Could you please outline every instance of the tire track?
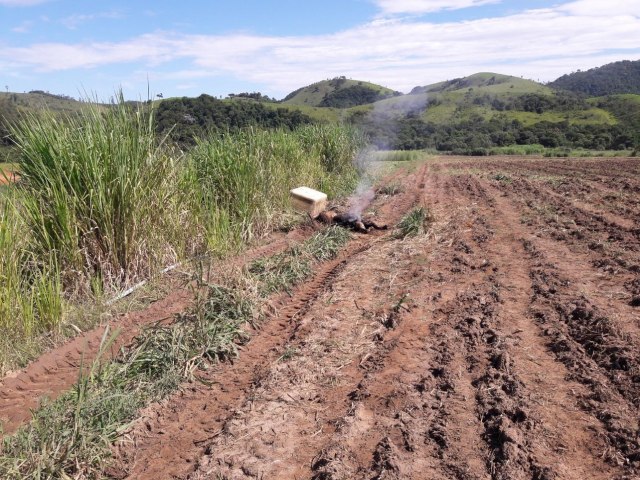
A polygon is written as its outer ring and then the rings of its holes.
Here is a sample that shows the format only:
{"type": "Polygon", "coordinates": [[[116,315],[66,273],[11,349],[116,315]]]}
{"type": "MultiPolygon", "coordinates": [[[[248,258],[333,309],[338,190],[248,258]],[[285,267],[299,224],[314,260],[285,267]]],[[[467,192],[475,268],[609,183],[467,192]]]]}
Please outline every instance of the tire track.
{"type": "MultiPolygon", "coordinates": [[[[14,377],[5,377],[0,384],[0,420],[2,424],[2,434],[7,435],[13,433],[23,424],[31,420],[31,411],[37,408],[43,398],[54,399],[77,382],[80,365],[89,366],[97,356],[105,328],[101,326],[79,335],[65,344],[42,355],[14,377]]],[[[121,347],[131,342],[144,325],[167,320],[186,308],[190,301],[191,295],[187,290],[179,288],[170,293],[167,297],[154,303],[143,311],[130,313],[110,323],[109,327],[112,332],[121,331],[110,348],[102,355],[106,358],[111,358],[117,354],[121,347]]]]}

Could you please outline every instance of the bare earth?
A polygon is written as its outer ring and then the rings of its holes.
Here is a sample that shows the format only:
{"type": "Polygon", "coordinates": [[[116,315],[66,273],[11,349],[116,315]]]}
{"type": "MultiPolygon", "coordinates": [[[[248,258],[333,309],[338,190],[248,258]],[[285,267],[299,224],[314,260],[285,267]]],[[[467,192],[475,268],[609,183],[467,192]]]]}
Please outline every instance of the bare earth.
{"type": "MultiPolygon", "coordinates": [[[[394,225],[412,206],[426,205],[436,218],[427,235],[405,240],[393,239],[391,231],[355,236],[338,259],[319,265],[313,277],[290,295],[277,299],[276,313],[263,324],[233,363],[219,365],[206,374],[212,385],[190,384],[162,404],[150,406],[114,450],[118,462],[106,472],[116,478],[265,479],[639,479],[640,470],[640,163],[637,159],[439,158],[401,177],[404,193],[373,200],[378,220],[394,225]]],[[[5,378],[0,401],[0,415],[13,426],[29,417],[17,407],[9,408],[5,386],[13,384],[11,404],[38,396],[32,392],[49,374],[31,379],[24,371],[19,384],[5,378]]],[[[157,306],[155,315],[173,310],[166,303],[157,306]]]]}

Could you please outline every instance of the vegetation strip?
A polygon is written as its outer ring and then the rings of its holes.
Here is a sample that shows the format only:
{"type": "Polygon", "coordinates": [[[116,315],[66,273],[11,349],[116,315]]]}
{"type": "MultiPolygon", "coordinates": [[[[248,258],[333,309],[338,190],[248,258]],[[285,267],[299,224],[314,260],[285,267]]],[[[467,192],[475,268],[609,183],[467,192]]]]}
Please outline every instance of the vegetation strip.
{"type": "Polygon", "coordinates": [[[97,303],[157,273],[167,265],[201,255],[221,255],[237,251],[248,242],[290,222],[288,191],[302,184],[325,191],[332,197],[351,193],[360,173],[353,160],[365,141],[354,129],[333,125],[305,125],[294,131],[249,129],[200,136],[186,153],[156,132],[155,112],[145,105],[130,104],[121,97],[111,106],[89,103],[76,115],[62,118],[50,112],[26,117],[24,122],[12,126],[12,138],[20,155],[20,181],[3,187],[0,204],[0,373],[21,367],[42,348],[24,351],[23,345],[42,343],[78,334],[69,313],[81,303],[97,303]]]}
{"type": "MultiPolygon", "coordinates": [[[[80,375],[78,382],[71,391],[35,412],[33,421],[14,435],[3,439],[0,472],[1,478],[70,478],[80,475],[90,478],[97,477],[109,458],[111,445],[126,429],[141,407],[165,397],[176,389],[184,380],[197,380],[198,371],[216,362],[236,355],[238,346],[249,338],[241,326],[259,319],[259,299],[252,295],[247,285],[223,286],[201,282],[195,291],[195,305],[189,313],[179,315],[171,325],[157,324],[146,329],[114,361],[104,362],[99,358],[80,375]]],[[[318,233],[297,247],[266,259],[265,264],[278,266],[269,270],[269,275],[251,274],[248,283],[255,281],[259,292],[276,292],[290,287],[302,280],[303,276],[291,277],[288,265],[298,262],[307,263],[309,276],[313,264],[334,258],[351,237],[348,232],[337,227],[332,227],[318,233]],[[286,281],[273,281],[279,275],[286,277],[286,281]]],[[[105,331],[100,351],[106,351],[118,333],[105,331]]]]}
{"type": "Polygon", "coordinates": [[[343,228],[332,226],[308,240],[279,254],[252,262],[249,268],[249,272],[260,285],[260,292],[264,297],[275,292],[284,290],[288,291],[291,287],[310,275],[312,268],[312,264],[316,261],[325,261],[334,257],[350,238],[349,232],[343,228]]]}

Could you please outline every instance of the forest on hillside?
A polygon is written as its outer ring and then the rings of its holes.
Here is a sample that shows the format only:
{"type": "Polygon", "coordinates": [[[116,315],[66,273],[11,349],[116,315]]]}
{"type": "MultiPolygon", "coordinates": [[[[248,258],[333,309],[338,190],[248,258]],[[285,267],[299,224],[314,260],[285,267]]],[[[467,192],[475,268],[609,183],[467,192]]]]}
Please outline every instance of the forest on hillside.
{"type": "MultiPolygon", "coordinates": [[[[348,122],[363,129],[373,144],[380,148],[399,149],[432,149],[462,153],[481,154],[494,147],[537,144],[550,148],[562,147],[601,150],[620,150],[635,149],[640,146],[640,131],[637,127],[640,116],[640,105],[636,106],[637,113],[631,112],[616,99],[602,100],[601,105],[609,107],[619,114],[618,124],[580,124],[567,120],[560,122],[543,121],[528,126],[501,113],[513,110],[540,114],[551,111],[567,112],[569,119],[571,112],[584,110],[591,107],[583,96],[567,93],[561,93],[555,96],[529,94],[507,99],[487,95],[475,97],[472,101],[475,105],[486,105],[497,112],[489,119],[472,113],[466,120],[441,124],[425,121],[418,110],[403,116],[381,120],[364,111],[350,113],[348,122]]],[[[233,101],[216,99],[206,94],[196,98],[183,98],[164,100],[158,106],[156,117],[158,133],[169,133],[172,139],[183,144],[194,144],[194,139],[210,131],[224,131],[250,127],[294,129],[301,125],[315,122],[310,117],[297,110],[265,105],[259,101],[236,97],[233,101]]],[[[438,105],[435,101],[428,103],[427,107],[438,105]]]]}
{"type": "Polygon", "coordinates": [[[640,144],[640,133],[627,125],[606,125],[572,124],[567,121],[561,122],[540,122],[527,126],[517,120],[513,120],[503,115],[497,115],[488,120],[478,115],[473,115],[467,120],[444,125],[425,121],[417,115],[410,115],[395,122],[378,122],[365,116],[352,120],[366,131],[374,144],[380,148],[408,150],[417,149],[432,149],[460,154],[485,155],[490,148],[518,145],[540,145],[550,148],[562,147],[598,150],[619,150],[636,149],[640,144]]]}
{"type": "Polygon", "coordinates": [[[163,100],[156,109],[156,129],[159,133],[168,134],[176,142],[186,144],[194,144],[195,138],[212,131],[230,131],[252,126],[264,128],[284,128],[292,130],[301,125],[312,123],[311,118],[296,110],[291,110],[284,108],[270,108],[253,99],[241,98],[234,100],[219,100],[209,95],[203,94],[196,98],[190,98],[186,97],[163,100]]]}
{"type": "Polygon", "coordinates": [[[631,93],[640,94],[640,60],[634,61],[625,60],[612,63],[585,71],[579,71],[569,74],[563,75],[548,85],[553,88],[562,89],[584,94],[590,96],[599,96],[631,93]]]}

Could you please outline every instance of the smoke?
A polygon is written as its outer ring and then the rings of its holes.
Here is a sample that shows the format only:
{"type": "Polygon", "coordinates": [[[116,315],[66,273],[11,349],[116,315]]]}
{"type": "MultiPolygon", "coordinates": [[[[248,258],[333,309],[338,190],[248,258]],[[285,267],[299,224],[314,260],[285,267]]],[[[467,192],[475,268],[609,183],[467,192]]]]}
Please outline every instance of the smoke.
{"type": "Polygon", "coordinates": [[[371,186],[363,183],[359,184],[354,193],[349,199],[349,209],[348,214],[350,218],[360,219],[363,211],[364,211],[375,197],[375,191],[371,186]]]}
{"type": "Polygon", "coordinates": [[[402,127],[402,121],[408,117],[419,115],[423,112],[427,104],[427,94],[417,89],[420,93],[413,93],[376,102],[373,109],[364,121],[365,130],[372,136],[372,145],[359,152],[354,161],[356,167],[361,174],[360,180],[354,192],[349,199],[349,215],[359,219],[364,211],[375,197],[375,192],[373,188],[371,172],[373,164],[381,157],[376,153],[380,150],[388,150],[397,145],[398,136],[402,127]]]}
{"type": "Polygon", "coordinates": [[[353,193],[348,200],[349,208],[348,212],[349,216],[359,219],[364,211],[375,197],[375,192],[373,188],[373,179],[372,177],[373,165],[376,160],[376,149],[370,146],[368,146],[359,151],[354,160],[355,167],[360,174],[359,181],[353,193]]]}
{"type": "Polygon", "coordinates": [[[369,114],[366,120],[366,127],[372,137],[372,142],[379,150],[390,150],[397,149],[399,145],[399,137],[403,128],[406,128],[406,120],[412,117],[419,117],[425,109],[427,104],[427,93],[415,88],[413,93],[377,102],[374,104],[374,108],[369,114]]]}

